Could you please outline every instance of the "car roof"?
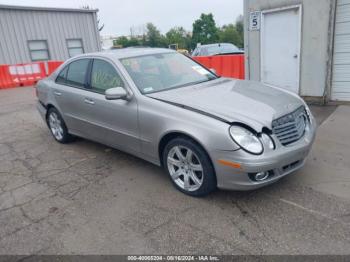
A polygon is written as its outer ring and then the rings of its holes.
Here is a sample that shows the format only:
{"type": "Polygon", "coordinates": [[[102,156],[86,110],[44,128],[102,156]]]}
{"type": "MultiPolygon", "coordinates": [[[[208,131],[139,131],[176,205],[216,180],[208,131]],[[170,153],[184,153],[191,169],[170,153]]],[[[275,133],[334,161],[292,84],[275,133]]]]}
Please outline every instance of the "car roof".
{"type": "Polygon", "coordinates": [[[98,52],[82,54],[83,55],[76,56],[73,58],[81,58],[87,56],[89,57],[94,56],[110,58],[115,59],[120,59],[139,56],[155,54],[177,52],[171,49],[161,48],[136,47],[138,48],[125,48],[109,50],[98,52]]]}

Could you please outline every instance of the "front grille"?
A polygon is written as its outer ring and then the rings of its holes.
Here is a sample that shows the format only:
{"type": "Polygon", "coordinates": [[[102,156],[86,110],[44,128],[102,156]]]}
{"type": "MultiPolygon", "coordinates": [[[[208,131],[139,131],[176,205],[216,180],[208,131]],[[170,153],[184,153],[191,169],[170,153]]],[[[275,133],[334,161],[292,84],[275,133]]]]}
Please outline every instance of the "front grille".
{"type": "Polygon", "coordinates": [[[304,105],[293,112],[283,116],[277,119],[272,122],[272,129],[273,133],[277,136],[282,145],[286,146],[299,140],[304,134],[308,119],[308,117],[304,105]]]}

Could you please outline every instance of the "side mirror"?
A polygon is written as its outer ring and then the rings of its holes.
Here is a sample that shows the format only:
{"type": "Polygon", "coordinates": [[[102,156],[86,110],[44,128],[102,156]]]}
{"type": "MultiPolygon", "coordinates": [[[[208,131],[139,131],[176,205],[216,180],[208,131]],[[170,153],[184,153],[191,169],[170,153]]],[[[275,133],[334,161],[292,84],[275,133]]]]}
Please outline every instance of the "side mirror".
{"type": "Polygon", "coordinates": [[[105,93],[105,98],[108,100],[117,100],[122,99],[126,100],[130,97],[129,96],[127,92],[124,88],[120,87],[114,87],[116,88],[111,88],[106,90],[105,93]]]}
{"type": "Polygon", "coordinates": [[[213,68],[210,68],[210,71],[216,75],[217,75],[217,71],[213,68]]]}

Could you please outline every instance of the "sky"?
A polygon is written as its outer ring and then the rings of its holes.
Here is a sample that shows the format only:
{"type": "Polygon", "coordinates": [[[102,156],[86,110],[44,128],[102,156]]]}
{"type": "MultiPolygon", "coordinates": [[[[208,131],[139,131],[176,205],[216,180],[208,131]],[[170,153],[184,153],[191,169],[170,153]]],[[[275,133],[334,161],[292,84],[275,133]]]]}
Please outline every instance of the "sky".
{"type": "Polygon", "coordinates": [[[85,5],[100,9],[98,15],[101,21],[105,26],[100,35],[129,35],[131,26],[135,33],[141,32],[146,23],[151,22],[155,24],[160,31],[164,34],[171,28],[175,26],[182,26],[187,30],[191,31],[193,22],[198,19],[201,13],[213,13],[216,22],[218,26],[230,23],[234,23],[239,15],[243,13],[243,0],[150,0],[11,0],[0,0],[0,4],[32,6],[57,7],[63,7],[78,8],[85,5]]]}

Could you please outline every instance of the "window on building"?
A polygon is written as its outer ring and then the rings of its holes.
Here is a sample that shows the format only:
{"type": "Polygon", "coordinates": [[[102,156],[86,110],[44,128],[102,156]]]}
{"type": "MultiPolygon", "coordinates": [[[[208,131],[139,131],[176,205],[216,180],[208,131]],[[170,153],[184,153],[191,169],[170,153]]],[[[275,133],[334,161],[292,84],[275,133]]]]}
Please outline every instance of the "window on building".
{"type": "Polygon", "coordinates": [[[29,50],[32,62],[33,61],[37,61],[48,60],[50,59],[49,54],[47,42],[46,40],[31,40],[29,41],[28,42],[29,50]]]}
{"type": "Polygon", "coordinates": [[[124,84],[120,76],[113,66],[108,62],[102,60],[96,59],[94,59],[92,68],[91,77],[91,86],[94,91],[104,94],[107,89],[117,87],[124,87],[124,84]]]}
{"type": "Polygon", "coordinates": [[[83,54],[84,52],[82,41],[81,39],[68,39],[67,42],[68,52],[70,57],[77,56],[75,55],[83,54]]]}

